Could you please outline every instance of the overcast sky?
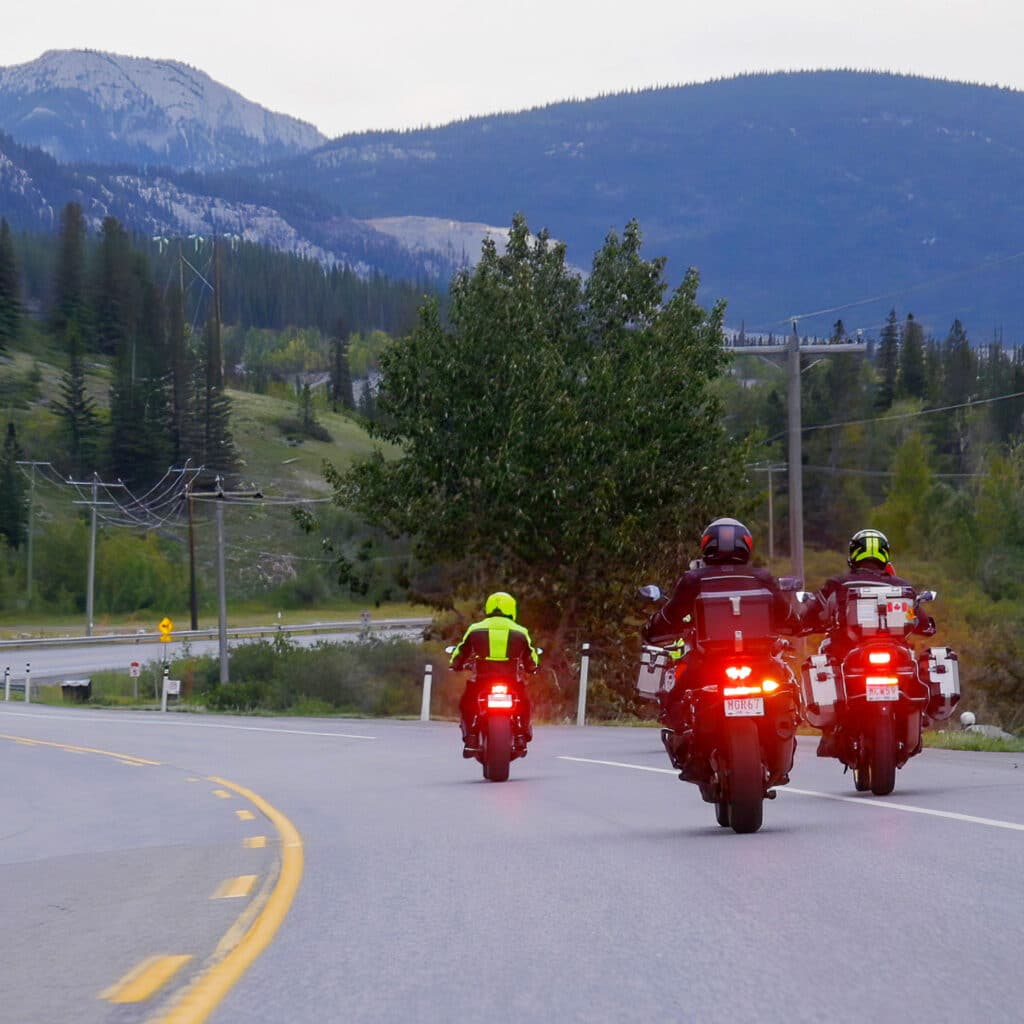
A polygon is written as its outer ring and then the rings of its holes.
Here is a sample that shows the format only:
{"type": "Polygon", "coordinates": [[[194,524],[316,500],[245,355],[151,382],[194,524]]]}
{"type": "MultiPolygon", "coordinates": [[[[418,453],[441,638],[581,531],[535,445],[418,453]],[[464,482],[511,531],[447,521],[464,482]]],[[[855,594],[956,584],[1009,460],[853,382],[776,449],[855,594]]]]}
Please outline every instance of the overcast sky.
{"type": "Polygon", "coordinates": [[[264,106],[311,121],[326,134],[444,123],[453,119],[635,87],[702,81],[745,71],[845,67],[886,70],[1024,88],[1024,3],[1019,0],[848,0],[699,0],[427,0],[274,0],[179,0],[161,5],[130,0],[5,0],[0,28],[0,66],[30,61],[48,49],[85,48],[184,61],[264,106]]]}

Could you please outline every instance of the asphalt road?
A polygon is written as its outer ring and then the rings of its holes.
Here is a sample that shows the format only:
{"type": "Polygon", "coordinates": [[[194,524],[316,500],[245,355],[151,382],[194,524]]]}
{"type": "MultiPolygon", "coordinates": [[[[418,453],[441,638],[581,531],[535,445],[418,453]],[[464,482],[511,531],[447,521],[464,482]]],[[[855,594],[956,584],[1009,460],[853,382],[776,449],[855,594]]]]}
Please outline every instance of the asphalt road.
{"type": "Polygon", "coordinates": [[[508,784],[483,783],[476,763],[460,760],[457,727],[438,723],[210,717],[0,706],[0,734],[135,755],[160,764],[125,764],[116,758],[0,739],[0,912],[5,988],[0,1021],[144,1021],[209,963],[213,948],[247,902],[209,899],[220,879],[252,873],[264,890],[277,879],[283,848],[267,818],[238,821],[243,795],[214,796],[211,775],[248,787],[288,817],[301,834],[305,862],[297,893],[274,939],[212,1013],[213,1022],[298,1022],[747,1021],[1020,1021],[1024,1007],[1024,756],[927,751],[899,773],[896,792],[887,798],[856,795],[836,763],[813,758],[813,743],[802,742],[791,785],[767,806],[762,832],[744,837],[719,828],[694,787],[676,781],[651,729],[540,727],[527,760],[514,762],[508,784]],[[98,996],[145,956],[178,953],[194,957],[163,989],[143,1003],[114,1005],[98,996]],[[264,850],[243,846],[243,835],[268,834],[264,850]]]}

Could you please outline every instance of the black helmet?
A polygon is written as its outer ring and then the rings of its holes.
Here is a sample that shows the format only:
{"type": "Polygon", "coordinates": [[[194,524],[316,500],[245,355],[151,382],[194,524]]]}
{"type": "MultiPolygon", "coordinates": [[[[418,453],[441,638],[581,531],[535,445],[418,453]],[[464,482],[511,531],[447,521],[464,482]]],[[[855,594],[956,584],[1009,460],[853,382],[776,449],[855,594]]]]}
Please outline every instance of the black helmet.
{"type": "Polygon", "coordinates": [[[750,532],[745,525],[733,518],[719,518],[710,523],[704,530],[700,539],[702,557],[707,564],[722,564],[726,563],[745,564],[749,561],[753,548],[753,541],[750,532]]]}
{"type": "Polygon", "coordinates": [[[890,550],[888,538],[879,530],[870,528],[861,530],[854,534],[849,543],[849,551],[848,564],[851,568],[872,560],[877,562],[882,569],[890,563],[890,550]]]}

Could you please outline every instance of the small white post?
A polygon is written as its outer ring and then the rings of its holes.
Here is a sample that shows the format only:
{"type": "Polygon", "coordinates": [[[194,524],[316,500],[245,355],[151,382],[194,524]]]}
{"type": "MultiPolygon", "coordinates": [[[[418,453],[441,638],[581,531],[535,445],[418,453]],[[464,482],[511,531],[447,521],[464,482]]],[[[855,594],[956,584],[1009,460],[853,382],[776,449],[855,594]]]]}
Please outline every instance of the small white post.
{"type": "Polygon", "coordinates": [[[432,664],[426,664],[424,671],[423,688],[420,718],[421,721],[430,721],[430,711],[432,680],[432,664]]]}
{"type": "Polygon", "coordinates": [[[577,716],[577,726],[581,726],[585,725],[589,664],[589,656],[590,644],[585,642],[582,646],[582,653],[580,669],[580,677],[577,716]]]}
{"type": "Polygon", "coordinates": [[[166,713],[167,710],[169,665],[165,662],[163,666],[161,704],[161,710],[166,713]]]}
{"type": "Polygon", "coordinates": [[[4,701],[9,703],[10,697],[10,667],[6,665],[4,673],[4,701]]]}
{"type": "Polygon", "coordinates": [[[31,702],[31,667],[30,662],[26,662],[25,688],[24,701],[26,704],[31,702]]]}

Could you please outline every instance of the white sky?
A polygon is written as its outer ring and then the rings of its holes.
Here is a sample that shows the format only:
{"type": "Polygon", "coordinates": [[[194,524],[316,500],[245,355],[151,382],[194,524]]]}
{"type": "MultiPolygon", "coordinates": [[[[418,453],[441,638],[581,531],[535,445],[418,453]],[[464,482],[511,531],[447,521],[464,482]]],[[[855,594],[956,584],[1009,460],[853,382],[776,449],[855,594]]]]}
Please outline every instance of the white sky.
{"type": "Polygon", "coordinates": [[[310,121],[330,137],[349,131],[410,127],[635,87],[700,81],[745,71],[845,67],[885,70],[1024,88],[1024,3],[1019,0],[610,0],[362,0],[178,0],[158,4],[150,0],[5,0],[0,21],[0,66],[27,62],[49,49],[85,48],[184,61],[266,107],[310,121]]]}

